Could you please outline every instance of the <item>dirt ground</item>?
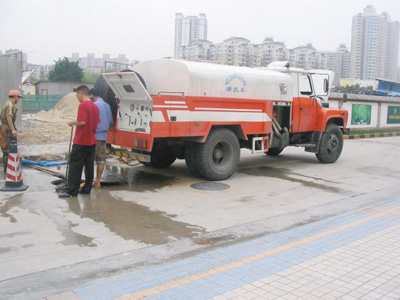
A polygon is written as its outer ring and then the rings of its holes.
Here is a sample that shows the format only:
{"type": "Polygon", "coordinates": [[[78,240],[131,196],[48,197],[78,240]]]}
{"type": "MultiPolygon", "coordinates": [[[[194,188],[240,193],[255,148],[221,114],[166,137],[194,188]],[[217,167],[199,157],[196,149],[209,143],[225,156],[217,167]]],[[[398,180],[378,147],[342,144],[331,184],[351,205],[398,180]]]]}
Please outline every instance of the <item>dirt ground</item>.
{"type": "Polygon", "coordinates": [[[35,115],[31,115],[28,117],[24,116],[22,123],[23,127],[22,131],[18,133],[18,145],[36,145],[55,144],[63,142],[69,141],[71,133],[71,127],[67,126],[68,119],[61,119],[56,121],[52,120],[53,121],[46,120],[39,118],[35,115]]]}

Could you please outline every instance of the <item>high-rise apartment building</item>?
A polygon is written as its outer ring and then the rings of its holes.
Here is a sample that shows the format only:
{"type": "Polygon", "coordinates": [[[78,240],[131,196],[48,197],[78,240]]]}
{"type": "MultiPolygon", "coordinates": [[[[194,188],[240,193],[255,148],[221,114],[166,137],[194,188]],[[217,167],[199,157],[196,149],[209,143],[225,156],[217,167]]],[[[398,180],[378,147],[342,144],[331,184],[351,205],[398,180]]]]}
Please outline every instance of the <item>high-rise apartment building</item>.
{"type": "Polygon", "coordinates": [[[130,64],[129,60],[125,54],[118,54],[118,58],[111,58],[110,54],[104,54],[100,57],[96,58],[94,53],[87,53],[87,57],[80,57],[80,53],[72,53],[72,56],[68,58],[70,62],[78,62],[79,67],[89,72],[98,73],[102,73],[106,68],[106,64],[113,65],[112,69],[120,70],[128,68],[130,64]]]}
{"type": "Polygon", "coordinates": [[[260,61],[260,66],[265,67],[267,67],[271,62],[278,61],[284,61],[289,60],[290,56],[290,52],[283,42],[274,41],[272,37],[267,37],[267,39],[266,37],[260,46],[259,45],[261,58],[260,61]]]}
{"type": "Polygon", "coordinates": [[[232,37],[225,40],[221,43],[215,44],[211,49],[211,60],[217,62],[221,64],[227,65],[246,66],[247,64],[247,48],[250,42],[250,40],[240,37],[232,37]]]}
{"type": "Polygon", "coordinates": [[[253,44],[249,40],[242,37],[232,37],[225,40],[221,43],[214,44],[206,40],[198,40],[190,42],[188,46],[182,46],[178,57],[186,60],[195,61],[210,61],[217,62],[221,64],[229,65],[255,67],[267,67],[271,62],[278,61],[289,61],[292,66],[307,69],[325,69],[333,71],[335,75],[334,85],[338,85],[341,78],[349,78],[350,57],[350,53],[345,45],[341,44],[336,51],[318,51],[310,44],[292,49],[288,49],[283,42],[274,41],[272,37],[268,37],[260,44],[253,44]]]}
{"type": "Polygon", "coordinates": [[[189,43],[189,45],[181,47],[182,56],[180,57],[182,58],[189,61],[205,61],[210,60],[211,51],[211,47],[213,46],[212,42],[205,40],[197,40],[189,43]]]}
{"type": "Polygon", "coordinates": [[[313,69],[317,68],[317,50],[309,43],[304,46],[295,47],[295,48],[290,50],[290,60],[292,64],[296,67],[306,69],[313,69]]]}
{"type": "Polygon", "coordinates": [[[335,78],[333,84],[338,86],[341,78],[348,78],[349,76],[350,52],[344,44],[341,44],[336,51],[317,51],[317,67],[320,69],[332,70],[335,74],[335,78]]]}
{"type": "Polygon", "coordinates": [[[199,14],[199,17],[195,16],[190,16],[184,17],[183,13],[176,13],[175,18],[175,36],[174,53],[174,57],[182,57],[183,53],[182,46],[188,46],[190,42],[198,40],[207,40],[207,21],[205,13],[199,14]]]}
{"type": "Polygon", "coordinates": [[[370,5],[365,8],[363,12],[353,16],[352,29],[351,59],[350,70],[350,77],[367,80],[379,78],[390,80],[397,80],[397,70],[399,54],[399,41],[400,25],[398,21],[391,21],[387,12],[380,15],[377,14],[375,9],[370,5]]]}

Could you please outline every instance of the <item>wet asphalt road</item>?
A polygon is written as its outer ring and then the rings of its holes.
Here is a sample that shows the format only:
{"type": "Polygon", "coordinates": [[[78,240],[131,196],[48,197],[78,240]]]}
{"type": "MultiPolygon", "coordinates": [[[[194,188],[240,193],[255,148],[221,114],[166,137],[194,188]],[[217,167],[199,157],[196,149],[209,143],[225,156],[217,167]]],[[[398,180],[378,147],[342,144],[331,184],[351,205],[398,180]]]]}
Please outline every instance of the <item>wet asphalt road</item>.
{"type": "Polygon", "coordinates": [[[313,154],[294,148],[285,149],[279,157],[271,157],[242,150],[239,169],[232,177],[223,182],[227,188],[223,190],[213,190],[217,185],[205,183],[204,190],[194,189],[192,185],[203,181],[189,174],[183,161],[177,161],[169,169],[158,170],[140,166],[129,167],[112,158],[108,162],[106,177],[118,176],[126,182],[119,185],[108,185],[87,195],[66,199],[57,197],[54,182],[57,178],[29,168],[23,170],[24,182],[30,187],[23,193],[1,192],[0,200],[0,299],[35,299],[67,291],[99,280],[210,249],[307,223],[357,207],[379,202],[400,192],[400,137],[359,140],[346,140],[341,158],[334,164],[321,165],[313,154]]]}

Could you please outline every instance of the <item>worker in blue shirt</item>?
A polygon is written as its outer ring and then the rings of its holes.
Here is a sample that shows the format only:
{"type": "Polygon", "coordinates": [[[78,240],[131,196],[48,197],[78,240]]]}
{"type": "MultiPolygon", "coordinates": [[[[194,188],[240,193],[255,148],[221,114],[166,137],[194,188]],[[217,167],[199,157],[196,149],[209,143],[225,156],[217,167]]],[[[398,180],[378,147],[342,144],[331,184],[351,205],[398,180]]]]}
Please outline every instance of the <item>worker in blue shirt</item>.
{"type": "Polygon", "coordinates": [[[100,188],[101,186],[100,180],[103,173],[106,162],[106,146],[107,134],[109,129],[113,122],[111,110],[110,106],[99,96],[95,89],[90,89],[89,94],[90,98],[99,109],[100,122],[98,125],[95,133],[97,142],[96,141],[95,160],[97,165],[97,169],[96,178],[93,184],[94,188],[100,188]]]}

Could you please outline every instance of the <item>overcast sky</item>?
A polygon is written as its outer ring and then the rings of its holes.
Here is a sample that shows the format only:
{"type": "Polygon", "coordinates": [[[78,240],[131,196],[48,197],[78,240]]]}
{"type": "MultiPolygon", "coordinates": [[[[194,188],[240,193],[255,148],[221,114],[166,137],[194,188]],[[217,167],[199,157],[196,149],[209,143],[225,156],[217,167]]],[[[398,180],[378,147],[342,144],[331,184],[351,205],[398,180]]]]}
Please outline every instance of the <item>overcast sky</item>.
{"type": "Polygon", "coordinates": [[[129,59],[144,60],[173,56],[174,46],[174,32],[175,12],[182,12],[184,16],[205,13],[208,21],[208,40],[214,43],[219,43],[232,36],[244,37],[257,44],[262,42],[265,37],[272,37],[277,41],[283,41],[289,49],[311,42],[317,50],[334,51],[342,42],[350,49],[352,17],[363,10],[369,4],[373,5],[379,14],[388,12],[392,20],[400,21],[400,0],[394,0],[196,0],[62,0],[0,0],[0,50],[19,49],[28,53],[28,62],[35,64],[51,64],[59,58],[71,56],[72,52],[77,52],[84,56],[88,53],[95,53],[96,58],[108,52],[113,58],[120,54],[126,54],[129,59]]]}

